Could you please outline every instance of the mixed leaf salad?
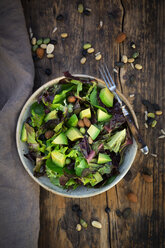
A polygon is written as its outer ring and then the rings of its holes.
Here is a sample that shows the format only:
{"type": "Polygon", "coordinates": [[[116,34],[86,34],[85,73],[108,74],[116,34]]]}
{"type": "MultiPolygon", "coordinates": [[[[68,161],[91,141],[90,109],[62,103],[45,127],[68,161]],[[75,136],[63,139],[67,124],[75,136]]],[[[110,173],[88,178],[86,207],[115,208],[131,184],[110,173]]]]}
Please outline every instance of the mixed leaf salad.
{"type": "Polygon", "coordinates": [[[65,72],[65,77],[56,84],[44,90],[37,100],[31,106],[31,116],[27,118],[22,128],[21,140],[27,143],[28,147],[28,153],[24,155],[34,163],[34,176],[38,177],[47,175],[53,185],[69,189],[74,189],[81,185],[92,187],[100,187],[113,181],[119,173],[119,167],[123,159],[124,150],[126,146],[133,143],[124,117],[118,103],[114,98],[113,94],[106,88],[99,88],[97,80],[80,78],[72,76],[69,72],[65,72]]]}

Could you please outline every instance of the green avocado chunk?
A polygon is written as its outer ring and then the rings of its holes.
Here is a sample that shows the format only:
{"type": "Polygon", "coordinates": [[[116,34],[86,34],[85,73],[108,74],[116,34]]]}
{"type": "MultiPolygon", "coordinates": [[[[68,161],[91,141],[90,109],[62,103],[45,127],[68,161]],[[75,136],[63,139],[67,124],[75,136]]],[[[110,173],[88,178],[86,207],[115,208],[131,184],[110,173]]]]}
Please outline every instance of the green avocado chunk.
{"type": "Polygon", "coordinates": [[[78,139],[83,138],[83,136],[77,128],[73,127],[71,127],[66,133],[66,135],[68,138],[69,139],[72,141],[74,141],[78,139]]]}
{"type": "Polygon", "coordinates": [[[78,118],[76,114],[73,114],[70,118],[67,123],[68,125],[68,126],[72,127],[76,127],[78,122],[78,118]]]}
{"type": "Polygon", "coordinates": [[[22,128],[21,136],[21,140],[22,142],[26,142],[27,140],[27,134],[25,126],[25,123],[22,128]]]}
{"type": "Polygon", "coordinates": [[[50,120],[58,118],[57,117],[57,110],[54,110],[52,111],[46,115],[45,119],[45,123],[46,122],[50,120]]]}
{"type": "Polygon", "coordinates": [[[80,113],[80,119],[83,119],[85,117],[89,119],[90,117],[91,119],[91,111],[89,107],[88,109],[82,110],[80,113]]]}
{"type": "Polygon", "coordinates": [[[93,125],[91,125],[87,131],[87,132],[90,136],[92,139],[93,140],[95,140],[99,134],[100,132],[100,130],[98,128],[93,125]]]}
{"type": "Polygon", "coordinates": [[[113,106],[113,102],[114,96],[108,89],[109,88],[104,88],[102,89],[101,90],[99,96],[103,104],[108,107],[112,107],[113,106]]]}
{"type": "Polygon", "coordinates": [[[98,122],[107,121],[113,116],[111,115],[106,113],[100,109],[98,109],[97,112],[97,118],[98,122]]]}
{"type": "Polygon", "coordinates": [[[65,163],[65,159],[66,159],[65,155],[60,152],[55,150],[56,151],[52,151],[51,154],[52,160],[56,165],[60,167],[64,167],[65,163]]]}
{"type": "Polygon", "coordinates": [[[94,186],[103,180],[103,179],[100,173],[99,172],[95,172],[97,173],[93,174],[94,178],[95,178],[95,182],[92,182],[91,180],[91,185],[94,186]]]}
{"type": "Polygon", "coordinates": [[[66,135],[64,133],[60,133],[52,142],[54,144],[68,145],[68,141],[66,135]]]}
{"type": "Polygon", "coordinates": [[[99,153],[98,158],[98,159],[97,163],[100,164],[106,163],[111,161],[111,159],[109,155],[101,153],[99,153]]]}

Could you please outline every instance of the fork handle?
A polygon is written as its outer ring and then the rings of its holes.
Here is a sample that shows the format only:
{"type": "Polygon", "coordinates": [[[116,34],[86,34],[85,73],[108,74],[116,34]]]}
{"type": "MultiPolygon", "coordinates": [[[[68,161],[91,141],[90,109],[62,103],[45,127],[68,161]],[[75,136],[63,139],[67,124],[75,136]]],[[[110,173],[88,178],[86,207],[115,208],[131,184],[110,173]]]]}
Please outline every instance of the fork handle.
{"type": "Polygon", "coordinates": [[[129,113],[125,108],[125,106],[122,106],[122,110],[127,122],[130,129],[134,137],[138,144],[138,146],[142,152],[143,153],[146,155],[147,155],[149,151],[148,147],[143,140],[138,128],[135,125],[130,114],[129,113]]]}

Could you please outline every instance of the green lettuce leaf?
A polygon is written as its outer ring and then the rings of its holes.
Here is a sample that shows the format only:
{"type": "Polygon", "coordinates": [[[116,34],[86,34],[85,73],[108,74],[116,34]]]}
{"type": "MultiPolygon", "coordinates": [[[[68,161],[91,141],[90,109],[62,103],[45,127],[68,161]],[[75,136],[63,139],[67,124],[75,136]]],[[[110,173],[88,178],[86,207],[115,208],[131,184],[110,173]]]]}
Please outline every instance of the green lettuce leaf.
{"type": "Polygon", "coordinates": [[[72,90],[73,88],[73,86],[70,86],[68,89],[64,90],[60,93],[55,95],[54,99],[53,100],[53,104],[55,104],[63,101],[66,97],[66,93],[72,90]]]}
{"type": "Polygon", "coordinates": [[[32,144],[37,144],[35,133],[34,128],[32,127],[27,123],[25,123],[25,127],[27,135],[27,143],[32,144]]]}
{"type": "Polygon", "coordinates": [[[44,106],[41,104],[39,104],[36,102],[32,104],[31,108],[31,112],[32,116],[31,118],[32,122],[31,120],[31,125],[34,127],[40,127],[42,125],[45,115],[44,106]]]}

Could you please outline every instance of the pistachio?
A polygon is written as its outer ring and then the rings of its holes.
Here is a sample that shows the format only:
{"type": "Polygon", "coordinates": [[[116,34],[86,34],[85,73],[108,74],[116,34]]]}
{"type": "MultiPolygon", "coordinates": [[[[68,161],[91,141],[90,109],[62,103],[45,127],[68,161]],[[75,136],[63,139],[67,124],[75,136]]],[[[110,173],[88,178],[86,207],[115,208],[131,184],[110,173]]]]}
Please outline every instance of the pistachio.
{"type": "Polygon", "coordinates": [[[81,219],[80,220],[80,224],[85,228],[87,228],[88,225],[87,224],[85,220],[81,219]]]}
{"type": "Polygon", "coordinates": [[[43,41],[44,40],[41,39],[37,40],[37,45],[41,45],[43,41]]]}
{"type": "Polygon", "coordinates": [[[132,43],[130,44],[133,49],[137,48],[136,47],[135,43],[134,42],[130,42],[132,43]]]}
{"type": "Polygon", "coordinates": [[[47,54],[47,58],[54,58],[54,54],[47,54]]]}
{"type": "Polygon", "coordinates": [[[164,113],[160,110],[158,110],[154,113],[156,113],[156,115],[162,115],[164,113]]]}
{"type": "Polygon", "coordinates": [[[86,57],[82,57],[80,61],[81,64],[85,64],[86,60],[86,57]]]}
{"type": "Polygon", "coordinates": [[[147,114],[148,117],[155,118],[155,114],[150,112],[150,113],[147,114]]]}
{"type": "Polygon", "coordinates": [[[101,54],[97,54],[95,57],[95,58],[98,62],[102,57],[102,55],[101,54]]]}
{"type": "Polygon", "coordinates": [[[48,48],[47,47],[47,45],[45,44],[41,44],[40,47],[44,49],[48,48]]]}
{"type": "Polygon", "coordinates": [[[66,33],[61,33],[61,38],[65,39],[66,38],[68,37],[68,34],[66,33]]]}
{"type": "Polygon", "coordinates": [[[49,54],[50,54],[54,51],[54,47],[55,48],[53,44],[48,44],[46,49],[46,53],[49,54]]]}
{"type": "Polygon", "coordinates": [[[100,222],[96,221],[92,221],[92,223],[91,223],[93,227],[100,229],[102,228],[102,224],[100,222]]]}
{"type": "Polygon", "coordinates": [[[135,68],[138,70],[141,70],[142,69],[142,65],[138,64],[135,64],[135,68]]]}
{"type": "Polygon", "coordinates": [[[76,228],[77,231],[81,231],[81,226],[82,225],[78,224],[77,223],[76,228]]]}
{"type": "Polygon", "coordinates": [[[76,97],[74,96],[69,96],[67,99],[69,103],[74,103],[76,101],[76,97]]]}
{"type": "Polygon", "coordinates": [[[87,50],[87,49],[91,48],[91,44],[90,43],[86,43],[83,45],[83,49],[87,50]]]}
{"type": "Polygon", "coordinates": [[[127,61],[127,62],[132,63],[133,63],[135,59],[133,58],[129,58],[127,61]]]}
{"type": "Polygon", "coordinates": [[[88,48],[87,52],[90,54],[94,52],[94,48],[90,47],[92,48],[88,48]]]}
{"type": "Polygon", "coordinates": [[[128,59],[126,55],[123,55],[121,60],[123,63],[127,63],[128,59]]]}
{"type": "Polygon", "coordinates": [[[89,144],[92,144],[93,142],[92,138],[89,136],[88,140],[89,144]]]}
{"type": "Polygon", "coordinates": [[[85,118],[84,116],[83,121],[86,127],[90,127],[91,126],[91,122],[86,116],[85,118]]]}
{"type": "Polygon", "coordinates": [[[31,41],[32,46],[33,45],[36,45],[37,40],[36,39],[34,36],[31,41]]]}
{"type": "Polygon", "coordinates": [[[84,127],[85,126],[83,120],[79,120],[77,124],[79,127],[84,127]]]}
{"type": "Polygon", "coordinates": [[[43,41],[44,44],[48,44],[50,42],[50,38],[45,38],[43,41]]]}
{"type": "Polygon", "coordinates": [[[37,50],[38,46],[37,44],[32,47],[33,52],[35,52],[37,50]]]}
{"type": "Polygon", "coordinates": [[[84,8],[83,4],[79,3],[81,4],[78,4],[78,11],[79,13],[83,13],[84,9],[84,8]]]}
{"type": "Polygon", "coordinates": [[[49,130],[45,132],[45,137],[46,139],[50,139],[54,134],[54,131],[50,130],[49,130]]]}
{"type": "Polygon", "coordinates": [[[157,123],[156,119],[155,121],[154,119],[151,125],[151,127],[155,127],[157,123]]]}
{"type": "Polygon", "coordinates": [[[139,55],[139,52],[135,52],[135,54],[134,52],[132,56],[135,60],[139,55]]]}

